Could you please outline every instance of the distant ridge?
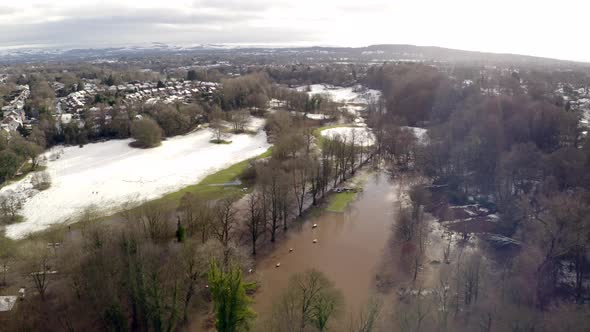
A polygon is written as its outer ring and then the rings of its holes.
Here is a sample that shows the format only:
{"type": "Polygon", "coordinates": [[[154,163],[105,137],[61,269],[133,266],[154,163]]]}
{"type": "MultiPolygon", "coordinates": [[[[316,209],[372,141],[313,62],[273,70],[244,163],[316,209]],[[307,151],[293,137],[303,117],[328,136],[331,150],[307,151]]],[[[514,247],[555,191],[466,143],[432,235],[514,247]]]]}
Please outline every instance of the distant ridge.
{"type": "Polygon", "coordinates": [[[133,57],[177,55],[218,57],[222,60],[242,56],[254,55],[278,59],[305,62],[310,58],[322,62],[344,59],[353,62],[416,61],[479,64],[483,65],[487,64],[546,66],[563,68],[576,67],[590,68],[590,63],[555,59],[525,55],[471,51],[462,50],[433,46],[420,46],[405,44],[383,44],[358,47],[312,46],[308,47],[294,46],[264,46],[221,44],[204,44],[185,46],[170,45],[162,42],[155,42],[140,46],[113,47],[91,48],[29,48],[0,50],[0,63],[19,63],[53,61],[65,62],[70,61],[90,61],[98,59],[113,59],[133,57]]]}
{"type": "Polygon", "coordinates": [[[434,59],[444,59],[448,61],[454,60],[465,61],[471,61],[475,60],[482,61],[519,62],[535,62],[542,61],[561,62],[583,64],[590,65],[590,63],[541,57],[536,56],[507,53],[499,53],[475,51],[471,51],[433,46],[421,46],[402,44],[383,44],[379,45],[372,45],[365,48],[371,50],[387,50],[391,52],[401,52],[417,54],[422,54],[424,57],[434,59]]]}

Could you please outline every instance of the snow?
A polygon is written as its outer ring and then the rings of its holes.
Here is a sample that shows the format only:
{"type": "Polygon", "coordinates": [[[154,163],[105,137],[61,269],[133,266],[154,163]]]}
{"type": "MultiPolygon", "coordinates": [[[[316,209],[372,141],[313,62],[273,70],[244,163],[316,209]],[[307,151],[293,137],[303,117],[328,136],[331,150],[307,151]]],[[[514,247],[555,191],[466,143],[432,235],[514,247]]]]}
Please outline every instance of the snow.
{"type": "Polygon", "coordinates": [[[276,108],[283,107],[285,105],[285,101],[273,98],[273,99],[270,100],[269,103],[270,108],[276,108]]]}
{"type": "Polygon", "coordinates": [[[417,127],[413,127],[405,126],[401,128],[403,128],[412,130],[417,139],[420,144],[427,144],[429,139],[427,132],[427,129],[417,127]]]}
{"type": "Polygon", "coordinates": [[[590,110],[586,109],[587,110],[583,110],[581,122],[582,124],[587,126],[590,125],[590,110]]]}
{"type": "Polygon", "coordinates": [[[79,214],[86,208],[92,206],[110,214],[121,209],[123,204],[130,200],[147,200],[154,199],[200,181],[206,176],[238,162],[261,154],[269,148],[265,133],[259,130],[264,124],[264,120],[254,118],[249,126],[260,131],[255,135],[242,134],[231,136],[231,144],[211,145],[212,132],[208,130],[199,130],[183,136],[174,137],[162,142],[161,146],[150,149],[138,149],[129,147],[131,139],[89,144],[82,148],[76,147],[54,148],[46,153],[48,158],[47,171],[51,176],[52,184],[49,189],[39,192],[32,188],[31,181],[32,174],[17,182],[0,189],[0,194],[17,194],[23,199],[23,207],[20,213],[25,218],[23,222],[6,227],[6,235],[11,238],[19,239],[30,233],[43,230],[54,224],[74,222],[79,214]],[[51,160],[57,151],[64,151],[59,159],[51,160]]]}
{"type": "Polygon", "coordinates": [[[347,112],[353,115],[360,116],[360,113],[367,110],[365,106],[351,105],[347,104],[339,107],[339,110],[346,112],[347,112]]]}
{"type": "Polygon", "coordinates": [[[313,85],[297,87],[297,91],[306,92],[310,95],[319,94],[326,94],[330,96],[332,100],[342,103],[351,103],[368,104],[372,100],[377,100],[381,95],[380,91],[376,90],[362,88],[361,86],[349,87],[341,87],[324,84],[315,84],[313,85]],[[307,90],[309,86],[310,91],[307,90]]]}
{"type": "Polygon", "coordinates": [[[325,120],[331,118],[329,115],[324,114],[312,113],[307,113],[294,111],[290,111],[291,115],[296,116],[301,116],[305,115],[306,118],[314,120],[325,120]]]}
{"type": "Polygon", "coordinates": [[[322,120],[330,118],[328,115],[322,114],[317,114],[307,113],[306,116],[307,118],[315,120],[322,120]]]}
{"type": "Polygon", "coordinates": [[[11,311],[15,304],[17,300],[17,296],[0,296],[0,312],[4,312],[11,311]]]}
{"type": "Polygon", "coordinates": [[[500,216],[497,214],[490,214],[488,216],[487,214],[487,218],[489,219],[489,221],[495,222],[500,220],[500,216]]]}
{"type": "Polygon", "coordinates": [[[356,143],[366,145],[373,145],[375,141],[375,138],[370,128],[362,127],[338,127],[326,129],[321,131],[321,135],[324,137],[331,138],[338,136],[350,142],[353,138],[353,132],[356,143]]]}

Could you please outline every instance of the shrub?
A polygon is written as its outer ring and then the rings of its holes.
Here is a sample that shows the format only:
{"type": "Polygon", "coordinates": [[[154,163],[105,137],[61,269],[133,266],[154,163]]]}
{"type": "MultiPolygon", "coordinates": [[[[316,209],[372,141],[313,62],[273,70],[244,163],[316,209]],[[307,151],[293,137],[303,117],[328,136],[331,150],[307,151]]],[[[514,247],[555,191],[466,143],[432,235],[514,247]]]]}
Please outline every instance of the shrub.
{"type": "Polygon", "coordinates": [[[150,118],[145,118],[133,122],[131,129],[131,133],[132,137],[136,140],[132,145],[137,147],[146,148],[154,147],[160,145],[162,138],[162,130],[158,124],[154,120],[150,118]]]}
{"type": "Polygon", "coordinates": [[[31,182],[34,188],[40,191],[41,191],[45,190],[49,188],[51,184],[51,178],[48,172],[36,172],[32,177],[31,182]]]}

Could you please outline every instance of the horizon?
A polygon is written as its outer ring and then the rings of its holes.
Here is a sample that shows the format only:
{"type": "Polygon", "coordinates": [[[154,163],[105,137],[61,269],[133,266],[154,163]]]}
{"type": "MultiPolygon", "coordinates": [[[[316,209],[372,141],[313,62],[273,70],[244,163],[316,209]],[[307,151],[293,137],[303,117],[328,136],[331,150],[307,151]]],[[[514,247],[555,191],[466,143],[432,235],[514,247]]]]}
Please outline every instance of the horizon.
{"type": "Polygon", "coordinates": [[[37,48],[49,49],[78,48],[84,49],[146,45],[159,42],[171,45],[282,45],[300,47],[324,46],[331,47],[360,47],[372,45],[406,45],[429,46],[477,52],[522,55],[590,63],[590,48],[581,43],[575,32],[584,30],[584,9],[590,9],[590,4],[580,4],[575,0],[562,0],[562,9],[575,7],[580,9],[566,15],[555,16],[555,7],[530,1],[515,3],[504,0],[497,1],[484,10],[466,0],[454,0],[443,4],[426,0],[409,3],[402,1],[371,0],[361,5],[352,0],[315,2],[311,0],[298,1],[296,6],[288,0],[223,1],[209,0],[171,0],[163,4],[154,0],[138,1],[89,0],[81,4],[75,0],[7,0],[0,7],[0,28],[5,32],[0,37],[0,49],[5,50],[37,48]]]}
{"type": "Polygon", "coordinates": [[[232,49],[236,50],[243,49],[277,49],[300,48],[347,48],[358,49],[371,47],[390,46],[408,46],[422,48],[435,48],[454,51],[498,55],[517,56],[528,57],[560,61],[586,64],[590,64],[590,60],[575,60],[537,55],[507,52],[498,52],[492,51],[464,49],[435,45],[422,45],[403,43],[380,43],[364,45],[356,45],[352,46],[311,43],[291,43],[287,44],[277,43],[174,43],[168,43],[160,41],[151,41],[146,42],[111,44],[83,45],[31,45],[9,46],[0,46],[0,56],[4,52],[5,55],[13,52],[38,50],[53,51],[92,50],[119,49],[130,48],[128,49],[138,48],[154,49],[158,46],[162,46],[182,48],[188,49],[201,47],[207,49],[232,49]]]}

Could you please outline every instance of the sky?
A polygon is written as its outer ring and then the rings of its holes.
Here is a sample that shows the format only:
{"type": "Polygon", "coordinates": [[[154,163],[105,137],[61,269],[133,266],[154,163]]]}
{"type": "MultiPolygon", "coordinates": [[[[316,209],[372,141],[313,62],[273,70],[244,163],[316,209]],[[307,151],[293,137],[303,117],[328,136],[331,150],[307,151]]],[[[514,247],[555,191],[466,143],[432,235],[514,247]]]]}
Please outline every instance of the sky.
{"type": "Polygon", "coordinates": [[[180,45],[217,44],[296,46],[366,46],[374,44],[408,44],[445,47],[478,51],[522,54],[590,62],[590,45],[585,37],[587,16],[590,9],[590,0],[358,0],[76,0],[0,0],[0,48],[42,47],[95,47],[141,45],[157,42],[180,45]]]}

